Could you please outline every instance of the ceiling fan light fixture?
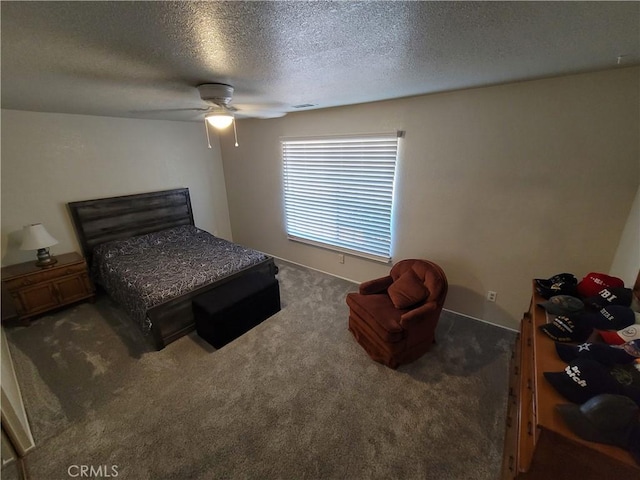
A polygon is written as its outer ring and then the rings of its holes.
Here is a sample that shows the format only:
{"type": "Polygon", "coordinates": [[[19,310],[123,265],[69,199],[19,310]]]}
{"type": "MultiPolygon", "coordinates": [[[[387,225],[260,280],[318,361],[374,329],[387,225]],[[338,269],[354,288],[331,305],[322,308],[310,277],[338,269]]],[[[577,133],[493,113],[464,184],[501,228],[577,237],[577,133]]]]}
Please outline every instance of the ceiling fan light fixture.
{"type": "Polygon", "coordinates": [[[205,117],[206,121],[213,127],[217,129],[224,129],[231,125],[234,119],[233,115],[231,113],[224,111],[209,113],[205,117]]]}

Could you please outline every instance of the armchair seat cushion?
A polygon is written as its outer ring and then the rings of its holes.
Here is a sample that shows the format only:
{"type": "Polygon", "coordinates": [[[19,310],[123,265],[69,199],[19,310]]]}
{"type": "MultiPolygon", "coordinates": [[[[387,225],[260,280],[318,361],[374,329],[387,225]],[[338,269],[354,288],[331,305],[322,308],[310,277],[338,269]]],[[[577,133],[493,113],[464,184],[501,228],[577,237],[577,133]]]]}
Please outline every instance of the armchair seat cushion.
{"type": "Polygon", "coordinates": [[[404,330],[400,324],[401,315],[406,311],[395,308],[388,294],[362,295],[358,293],[348,293],[346,301],[349,307],[374,330],[377,335],[385,342],[393,343],[401,341],[404,336],[404,330]]]}

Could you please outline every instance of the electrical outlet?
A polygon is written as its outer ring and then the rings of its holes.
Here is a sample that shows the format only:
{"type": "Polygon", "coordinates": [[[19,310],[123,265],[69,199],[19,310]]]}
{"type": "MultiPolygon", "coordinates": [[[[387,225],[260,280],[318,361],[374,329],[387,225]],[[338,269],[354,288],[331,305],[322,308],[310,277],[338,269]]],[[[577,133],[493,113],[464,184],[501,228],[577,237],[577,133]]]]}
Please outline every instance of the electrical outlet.
{"type": "Polygon", "coordinates": [[[338,260],[340,264],[344,264],[345,261],[344,254],[339,254],[338,256],[338,260]]]}
{"type": "Polygon", "coordinates": [[[488,291],[487,294],[487,300],[492,302],[496,302],[497,294],[497,292],[493,291],[488,291]]]}

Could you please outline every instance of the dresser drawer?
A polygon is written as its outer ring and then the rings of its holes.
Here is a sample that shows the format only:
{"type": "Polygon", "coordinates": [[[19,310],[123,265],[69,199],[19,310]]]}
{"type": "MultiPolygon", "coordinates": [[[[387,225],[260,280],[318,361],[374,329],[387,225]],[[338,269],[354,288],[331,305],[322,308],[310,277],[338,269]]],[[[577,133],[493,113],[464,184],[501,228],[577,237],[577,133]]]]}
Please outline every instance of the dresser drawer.
{"type": "Polygon", "coordinates": [[[85,262],[75,264],[65,265],[60,267],[43,270],[39,272],[5,281],[6,286],[11,293],[19,289],[30,287],[39,283],[47,282],[67,275],[71,275],[86,272],[85,262]]]}
{"type": "MultiPolygon", "coordinates": [[[[17,314],[17,320],[27,325],[31,318],[69,304],[87,299],[92,301],[95,297],[95,289],[89,277],[86,262],[79,254],[72,252],[56,256],[58,262],[53,267],[43,268],[38,267],[34,262],[28,262],[2,267],[2,279],[3,291],[7,292],[5,300],[17,314]]],[[[3,305],[3,310],[9,309],[9,305],[3,305]]]]}
{"type": "Polygon", "coordinates": [[[507,409],[505,423],[506,423],[502,469],[500,478],[503,480],[511,480],[516,477],[517,469],[517,465],[519,412],[518,411],[520,391],[520,356],[521,352],[520,345],[520,334],[518,334],[513,347],[509,369],[509,391],[507,399],[507,409]]]}
{"type": "Polygon", "coordinates": [[[535,430],[536,426],[535,415],[535,397],[533,333],[533,328],[532,319],[530,314],[525,314],[522,322],[521,345],[521,363],[520,361],[521,370],[519,408],[519,449],[517,463],[519,472],[526,472],[530,469],[535,447],[535,430]]]}

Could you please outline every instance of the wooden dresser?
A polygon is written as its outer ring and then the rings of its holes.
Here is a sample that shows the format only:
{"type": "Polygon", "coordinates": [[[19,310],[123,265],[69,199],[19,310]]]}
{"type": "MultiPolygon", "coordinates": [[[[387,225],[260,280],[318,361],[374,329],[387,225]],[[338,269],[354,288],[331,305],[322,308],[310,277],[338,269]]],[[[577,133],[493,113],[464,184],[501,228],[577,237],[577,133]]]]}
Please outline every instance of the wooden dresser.
{"type": "Polygon", "coordinates": [[[88,276],[87,265],[83,257],[74,252],[55,256],[58,261],[53,267],[43,268],[36,266],[34,261],[3,267],[1,272],[3,295],[2,313],[3,320],[11,316],[14,311],[19,320],[26,323],[32,317],[75,302],[87,299],[93,300],[95,296],[95,289],[88,276]]]}
{"type": "Polygon", "coordinates": [[[502,472],[502,479],[538,479],[551,480],[578,479],[583,480],[630,479],[640,479],[640,468],[629,453],[619,447],[584,441],[571,432],[555,409],[555,404],[568,403],[546,380],[542,373],[546,371],[563,371],[566,365],[557,355],[553,341],[537,328],[546,322],[545,311],[536,304],[544,299],[534,292],[530,307],[521,322],[521,331],[517,338],[511,363],[506,433],[502,472]]]}

